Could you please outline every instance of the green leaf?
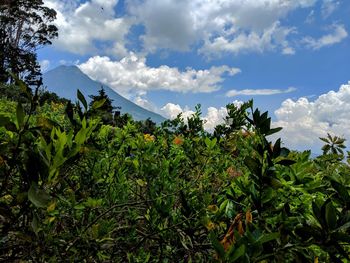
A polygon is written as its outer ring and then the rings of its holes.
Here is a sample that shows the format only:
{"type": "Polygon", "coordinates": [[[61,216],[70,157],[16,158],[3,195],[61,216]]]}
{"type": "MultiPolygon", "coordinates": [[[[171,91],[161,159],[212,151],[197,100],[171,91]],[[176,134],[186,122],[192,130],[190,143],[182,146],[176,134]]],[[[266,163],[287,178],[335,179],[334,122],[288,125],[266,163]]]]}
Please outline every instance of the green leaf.
{"type": "Polygon", "coordinates": [[[229,260],[231,261],[229,262],[234,262],[243,256],[245,253],[246,248],[244,244],[243,244],[237,248],[234,252],[232,256],[229,260]]]}
{"type": "Polygon", "coordinates": [[[337,240],[338,241],[350,243],[350,235],[346,233],[340,232],[334,232],[336,233],[332,233],[331,236],[333,238],[337,240]]]}
{"type": "Polygon", "coordinates": [[[322,217],[321,210],[319,206],[314,202],[312,203],[312,207],[313,213],[314,215],[317,220],[321,225],[323,227],[325,222],[324,221],[322,217]]]}
{"type": "Polygon", "coordinates": [[[279,180],[276,178],[271,178],[270,181],[270,185],[275,189],[277,189],[283,187],[283,185],[280,180],[279,180]]]}
{"type": "Polygon", "coordinates": [[[350,222],[348,222],[336,229],[338,231],[348,231],[349,228],[350,230],[350,222]]]}
{"type": "Polygon", "coordinates": [[[281,148],[281,139],[279,138],[275,143],[273,147],[273,157],[276,158],[279,156],[280,156],[281,148]]]}
{"type": "Polygon", "coordinates": [[[325,216],[326,222],[328,226],[331,230],[336,228],[337,224],[337,211],[335,207],[333,205],[331,201],[327,201],[326,203],[327,203],[325,207],[325,216]]]}
{"type": "Polygon", "coordinates": [[[259,160],[256,159],[249,156],[247,156],[244,160],[244,162],[245,164],[252,173],[258,175],[262,172],[261,171],[259,160]]]}
{"type": "Polygon", "coordinates": [[[265,234],[258,239],[257,242],[262,243],[260,244],[266,243],[268,242],[276,239],[279,238],[280,234],[279,232],[275,232],[273,233],[265,234]]]}
{"type": "Polygon", "coordinates": [[[38,217],[36,213],[33,213],[33,218],[31,224],[31,226],[33,230],[36,235],[37,237],[38,235],[38,234],[41,229],[39,225],[39,221],[38,217]]]}
{"type": "Polygon", "coordinates": [[[45,191],[38,189],[38,186],[34,183],[33,183],[30,188],[28,192],[28,199],[37,207],[42,208],[46,208],[48,205],[50,201],[50,197],[45,191]]]}
{"type": "Polygon", "coordinates": [[[16,128],[20,129],[23,126],[24,122],[25,114],[21,103],[19,103],[17,104],[16,113],[18,127],[16,128]]]}
{"type": "Polygon", "coordinates": [[[283,129],[282,127],[277,127],[279,128],[274,128],[269,130],[266,134],[266,136],[271,135],[275,133],[277,133],[283,129]]]}
{"type": "Polygon", "coordinates": [[[287,157],[289,155],[290,151],[288,148],[282,147],[281,149],[280,156],[285,157],[287,157]]]}
{"type": "Polygon", "coordinates": [[[340,197],[346,202],[350,202],[350,196],[346,187],[338,182],[333,180],[331,182],[332,187],[336,190],[340,197]]]}
{"type": "Polygon", "coordinates": [[[224,258],[225,256],[225,251],[223,246],[216,238],[216,237],[212,231],[209,235],[209,237],[213,246],[215,250],[218,254],[220,258],[224,258]]]}
{"type": "Polygon", "coordinates": [[[97,109],[102,107],[106,101],[106,99],[100,99],[102,100],[95,101],[92,106],[93,109],[97,109]]]}
{"type": "Polygon", "coordinates": [[[77,96],[79,100],[80,100],[83,105],[85,109],[86,111],[88,106],[86,100],[84,96],[78,88],[77,92],[77,96]]]}
{"type": "Polygon", "coordinates": [[[326,143],[329,143],[328,139],[326,138],[319,137],[319,139],[326,143]]]}

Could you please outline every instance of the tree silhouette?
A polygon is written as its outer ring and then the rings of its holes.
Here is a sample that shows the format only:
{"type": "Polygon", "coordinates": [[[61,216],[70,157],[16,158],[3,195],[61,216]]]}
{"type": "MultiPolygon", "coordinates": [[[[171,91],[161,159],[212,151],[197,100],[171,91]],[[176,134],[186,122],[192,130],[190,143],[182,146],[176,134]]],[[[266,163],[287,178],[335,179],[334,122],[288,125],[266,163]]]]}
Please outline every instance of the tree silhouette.
{"type": "Polygon", "coordinates": [[[328,133],[327,132],[327,137],[320,137],[321,140],[326,143],[322,148],[323,154],[324,155],[329,154],[333,154],[344,155],[343,149],[347,148],[346,147],[343,143],[347,140],[344,138],[336,136],[332,136],[328,133]]]}
{"type": "Polygon", "coordinates": [[[112,106],[112,104],[113,100],[109,98],[105,91],[103,87],[101,85],[101,89],[98,91],[98,95],[90,95],[89,97],[92,99],[89,105],[90,106],[89,115],[92,116],[100,116],[104,124],[112,124],[113,122],[113,110],[116,108],[112,106]],[[100,107],[96,109],[93,108],[93,104],[96,102],[101,101],[104,100],[104,104],[100,107]]]}

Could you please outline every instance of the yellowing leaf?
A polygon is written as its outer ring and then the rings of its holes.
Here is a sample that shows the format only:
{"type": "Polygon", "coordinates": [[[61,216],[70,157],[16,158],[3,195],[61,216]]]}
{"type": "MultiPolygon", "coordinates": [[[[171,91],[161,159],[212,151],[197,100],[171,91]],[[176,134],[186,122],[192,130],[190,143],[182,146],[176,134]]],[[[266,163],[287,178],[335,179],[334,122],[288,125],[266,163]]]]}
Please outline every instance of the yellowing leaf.
{"type": "Polygon", "coordinates": [[[49,205],[47,208],[47,212],[51,212],[55,210],[56,206],[56,204],[57,203],[53,202],[50,204],[49,205]]]}
{"type": "Polygon", "coordinates": [[[206,208],[208,208],[208,210],[214,213],[215,213],[220,209],[215,205],[210,205],[206,208]]]}
{"type": "Polygon", "coordinates": [[[238,224],[238,232],[241,236],[244,235],[245,230],[244,232],[244,230],[242,221],[239,221],[238,224]]]}
{"type": "Polygon", "coordinates": [[[246,213],[246,224],[249,224],[247,223],[251,224],[253,220],[252,218],[252,214],[250,210],[249,209],[246,213]]]}
{"type": "Polygon", "coordinates": [[[215,224],[211,221],[208,221],[207,225],[206,223],[206,228],[209,230],[211,230],[215,228],[215,224]]]}
{"type": "Polygon", "coordinates": [[[136,182],[139,186],[143,187],[147,185],[147,182],[144,181],[140,179],[137,179],[136,182]]]}

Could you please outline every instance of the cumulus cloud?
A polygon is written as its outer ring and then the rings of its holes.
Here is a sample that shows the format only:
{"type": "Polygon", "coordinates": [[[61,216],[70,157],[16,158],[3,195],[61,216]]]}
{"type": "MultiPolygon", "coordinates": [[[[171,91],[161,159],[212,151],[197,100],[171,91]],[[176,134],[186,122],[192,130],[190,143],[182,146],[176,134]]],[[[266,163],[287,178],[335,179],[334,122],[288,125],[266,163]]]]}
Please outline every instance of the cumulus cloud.
{"type": "Polygon", "coordinates": [[[92,0],[81,3],[79,1],[67,0],[44,0],[45,4],[50,7],[55,9],[57,13],[57,18],[55,23],[59,29],[59,35],[58,39],[54,41],[54,45],[58,48],[79,54],[94,54],[103,52],[107,54],[112,54],[118,56],[124,56],[127,52],[125,45],[125,37],[133,23],[131,18],[127,17],[116,17],[115,8],[119,0],[92,0]]]}
{"type": "MultiPolygon", "coordinates": [[[[128,55],[128,39],[131,35],[141,42],[142,52],[148,53],[163,50],[189,51],[193,48],[198,48],[198,52],[208,57],[219,56],[225,53],[231,53],[277,51],[286,55],[294,55],[296,46],[300,39],[294,37],[298,31],[294,26],[286,24],[285,19],[290,13],[298,9],[313,7],[318,0],[198,0],[129,0],[124,2],[126,9],[122,11],[117,10],[119,0],[88,0],[84,1],[64,0],[44,0],[45,4],[57,10],[57,18],[55,22],[59,29],[59,38],[53,42],[58,48],[78,54],[101,55],[111,55],[119,58],[128,55]],[[139,33],[132,32],[133,26],[141,26],[144,30],[139,33]]],[[[330,16],[339,5],[339,1],[331,0],[323,0],[321,10],[324,17],[330,16]]],[[[312,47],[324,47],[313,42],[319,41],[328,42],[326,35],[324,39],[315,39],[308,37],[305,41],[312,47]]],[[[339,35],[338,42],[344,39],[339,35]]],[[[338,34],[345,34],[338,30],[338,34]]]]}
{"type": "Polygon", "coordinates": [[[186,120],[188,117],[192,116],[195,112],[186,107],[183,110],[182,107],[178,104],[168,103],[162,107],[161,110],[161,114],[165,117],[170,119],[174,119],[181,113],[182,113],[182,117],[186,120]]]}
{"type": "Polygon", "coordinates": [[[142,37],[145,49],[153,51],[158,48],[168,48],[178,50],[187,50],[191,45],[202,42],[205,43],[200,52],[206,54],[217,54],[223,52],[237,53],[243,51],[256,51],[269,50],[275,48],[279,48],[283,54],[293,54],[293,49],[289,45],[287,38],[291,33],[296,31],[293,27],[286,27],[281,25],[280,20],[286,17],[290,12],[299,8],[306,8],[314,5],[317,0],[297,0],[291,1],[269,0],[262,1],[252,0],[197,0],[187,1],[165,0],[129,0],[129,12],[137,19],[138,23],[144,25],[145,29],[145,33],[142,37]]]}
{"type": "Polygon", "coordinates": [[[284,90],[280,89],[251,89],[235,90],[231,90],[226,93],[227,98],[228,97],[232,97],[240,95],[249,96],[269,95],[272,95],[288,93],[292,92],[296,90],[297,89],[293,87],[289,87],[289,88],[284,90]]]}
{"type": "Polygon", "coordinates": [[[134,103],[143,108],[153,112],[161,114],[161,113],[157,107],[157,106],[153,104],[153,103],[146,99],[147,98],[142,97],[142,95],[137,95],[133,100],[134,103]]]}
{"type": "Polygon", "coordinates": [[[194,93],[199,92],[212,92],[220,89],[221,84],[224,80],[223,75],[233,76],[239,73],[240,69],[226,66],[212,67],[208,69],[200,70],[196,70],[188,67],[185,71],[181,71],[177,68],[164,65],[156,68],[150,67],[146,64],[146,58],[138,56],[132,52],[121,60],[112,61],[109,57],[96,56],[91,58],[86,62],[79,65],[80,69],[91,78],[109,86],[118,92],[124,94],[141,92],[145,92],[151,90],[166,90],[185,93],[190,92],[194,93]]]}
{"type": "Polygon", "coordinates": [[[310,101],[306,98],[300,98],[296,101],[288,99],[283,102],[280,108],[275,111],[275,113],[277,120],[274,125],[283,127],[283,130],[277,135],[282,137],[286,145],[294,149],[312,149],[320,151],[322,143],[319,139],[319,137],[324,137],[328,133],[334,134],[340,136],[350,139],[350,125],[349,121],[350,103],[350,81],[348,84],[342,85],[338,91],[331,91],[318,97],[315,101],[310,101]]]}
{"type": "Polygon", "coordinates": [[[253,31],[248,32],[250,33],[242,32],[235,32],[227,36],[219,36],[215,38],[207,40],[199,52],[208,55],[219,55],[222,53],[232,53],[237,54],[243,52],[257,52],[262,53],[262,52],[276,49],[280,49],[282,54],[290,55],[295,53],[295,51],[290,45],[286,37],[293,32],[295,32],[295,28],[281,27],[279,22],[276,22],[267,28],[261,33],[253,31]]]}
{"type": "Polygon", "coordinates": [[[339,43],[346,38],[347,38],[348,34],[344,26],[345,25],[335,24],[328,28],[333,31],[332,32],[323,36],[319,38],[305,37],[302,41],[307,47],[313,49],[313,50],[317,50],[323,47],[327,46],[331,46],[335,44],[339,43]]]}

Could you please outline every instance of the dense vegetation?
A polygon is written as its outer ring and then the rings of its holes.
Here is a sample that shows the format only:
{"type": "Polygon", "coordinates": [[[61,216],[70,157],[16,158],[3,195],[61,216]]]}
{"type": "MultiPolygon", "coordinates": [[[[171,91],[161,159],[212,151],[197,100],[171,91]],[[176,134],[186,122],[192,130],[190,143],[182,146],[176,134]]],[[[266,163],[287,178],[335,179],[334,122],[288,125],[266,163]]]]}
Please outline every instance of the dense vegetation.
{"type": "Polygon", "coordinates": [[[271,121],[267,114],[254,109],[251,100],[240,107],[229,105],[226,124],[218,126],[212,135],[204,131],[199,107],[194,115],[185,121],[180,116],[157,127],[151,121],[135,122],[128,116],[112,115],[113,109],[109,107],[110,101],[101,90],[89,106],[81,93],[76,94],[79,101],[75,104],[48,93],[31,90],[18,79],[16,85],[2,87],[0,112],[0,262],[206,262],[349,262],[350,242],[350,166],[343,159],[344,139],[330,136],[323,139],[326,144],[323,156],[310,160],[310,151],[302,152],[290,151],[282,146],[281,139],[271,143],[268,136],[279,131],[270,127],[271,121]]]}

